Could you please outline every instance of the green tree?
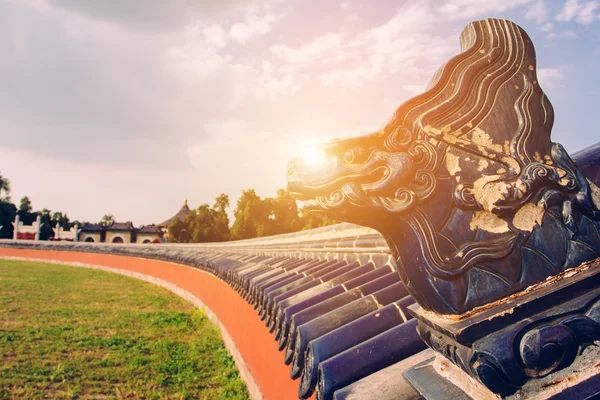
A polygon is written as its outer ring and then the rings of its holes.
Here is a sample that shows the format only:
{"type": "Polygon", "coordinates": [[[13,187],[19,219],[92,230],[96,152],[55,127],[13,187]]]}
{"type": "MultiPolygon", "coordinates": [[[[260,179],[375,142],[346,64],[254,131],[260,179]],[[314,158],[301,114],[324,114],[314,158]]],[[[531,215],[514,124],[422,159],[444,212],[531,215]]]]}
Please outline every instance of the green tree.
{"type": "Polygon", "coordinates": [[[190,235],[190,242],[214,242],[225,241],[229,239],[229,222],[226,209],[229,205],[229,199],[227,195],[221,194],[216,200],[214,206],[210,207],[208,204],[204,204],[191,211],[186,218],[185,222],[186,228],[190,235]]]}
{"type": "Polygon", "coordinates": [[[213,208],[215,212],[215,218],[213,232],[213,241],[217,242],[226,241],[230,239],[229,218],[226,210],[230,205],[229,197],[225,194],[221,194],[220,196],[216,198],[213,208]]]}
{"type": "Polygon", "coordinates": [[[13,226],[12,224],[17,214],[17,209],[10,199],[10,182],[8,178],[4,177],[0,173],[0,238],[5,238],[12,239],[13,235],[13,226]]]}
{"type": "Polygon", "coordinates": [[[48,209],[45,208],[41,211],[35,214],[40,215],[40,220],[42,224],[40,231],[40,240],[48,240],[54,237],[54,233],[53,229],[54,225],[52,219],[52,212],[48,209]]]}
{"type": "Polygon", "coordinates": [[[285,189],[278,189],[276,198],[269,198],[261,199],[253,189],[242,191],[242,195],[238,201],[234,212],[235,220],[231,230],[231,236],[232,240],[251,238],[293,232],[305,229],[315,228],[333,224],[337,222],[321,214],[309,213],[305,210],[299,210],[296,200],[285,189]]]}
{"type": "Polygon", "coordinates": [[[78,225],[79,228],[81,228],[89,222],[85,221],[73,220],[74,221],[70,221],[70,227],[72,227],[76,225],[78,225]]]}
{"type": "Polygon", "coordinates": [[[310,229],[322,227],[334,224],[339,223],[339,222],[329,218],[322,212],[317,212],[300,209],[301,217],[301,222],[302,226],[301,230],[305,230],[310,229]]]}
{"type": "Polygon", "coordinates": [[[0,201],[2,202],[6,202],[10,203],[10,180],[7,178],[3,177],[0,172],[0,201]]]}
{"type": "Polygon", "coordinates": [[[53,227],[56,227],[56,224],[60,224],[61,227],[66,230],[69,230],[73,225],[70,221],[70,220],[66,213],[64,213],[57,211],[52,214],[52,218],[51,219],[53,227]]]}
{"type": "Polygon", "coordinates": [[[272,200],[263,200],[257,194],[253,188],[248,190],[243,190],[241,196],[238,200],[236,209],[234,212],[235,220],[231,230],[231,236],[233,240],[252,238],[256,237],[267,236],[271,234],[273,230],[273,221],[274,217],[272,200]]]}
{"type": "Polygon", "coordinates": [[[272,200],[273,214],[273,234],[279,234],[299,231],[303,226],[302,221],[299,215],[299,212],[296,201],[290,194],[289,192],[283,189],[279,189],[277,192],[277,197],[272,200]]]}
{"type": "Polygon", "coordinates": [[[212,210],[208,204],[204,204],[191,211],[186,218],[185,223],[187,225],[187,229],[190,235],[190,242],[210,242],[214,225],[214,210],[212,210]]]}
{"type": "Polygon", "coordinates": [[[0,230],[0,238],[7,239],[12,239],[14,229],[12,224],[18,211],[16,206],[12,203],[8,201],[0,201],[0,226],[3,226],[0,230]]]}
{"type": "Polygon", "coordinates": [[[20,199],[20,204],[18,209],[18,213],[20,220],[25,225],[31,225],[35,220],[38,215],[32,212],[32,205],[30,200],[26,195],[20,199]]]}
{"type": "Polygon", "coordinates": [[[111,214],[105,214],[100,221],[99,224],[103,226],[108,226],[112,225],[115,221],[115,217],[111,214]]]}
{"type": "Polygon", "coordinates": [[[186,223],[176,218],[170,224],[168,228],[169,241],[175,243],[188,243],[190,240],[190,235],[188,229],[188,227],[186,223]]]}
{"type": "Polygon", "coordinates": [[[221,194],[215,199],[215,203],[213,207],[213,209],[214,209],[220,212],[225,212],[226,209],[230,206],[230,202],[229,197],[227,194],[221,194]]]}

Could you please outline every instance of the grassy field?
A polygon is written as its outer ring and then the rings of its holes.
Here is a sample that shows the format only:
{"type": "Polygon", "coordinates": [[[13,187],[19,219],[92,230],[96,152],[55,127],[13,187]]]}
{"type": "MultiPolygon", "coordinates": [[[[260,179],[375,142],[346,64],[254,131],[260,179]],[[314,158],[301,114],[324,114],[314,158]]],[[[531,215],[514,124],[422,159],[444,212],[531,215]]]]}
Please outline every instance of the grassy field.
{"type": "Polygon", "coordinates": [[[141,281],[101,271],[43,263],[0,260],[0,398],[49,399],[142,399],[249,399],[244,382],[240,379],[233,360],[226,350],[217,330],[201,311],[164,289],[141,281]]]}

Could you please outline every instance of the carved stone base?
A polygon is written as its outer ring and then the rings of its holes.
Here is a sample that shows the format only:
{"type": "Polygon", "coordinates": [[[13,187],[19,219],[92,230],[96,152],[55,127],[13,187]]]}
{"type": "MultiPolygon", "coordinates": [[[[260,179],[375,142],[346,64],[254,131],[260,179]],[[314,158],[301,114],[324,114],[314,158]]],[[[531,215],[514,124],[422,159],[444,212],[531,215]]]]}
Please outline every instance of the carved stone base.
{"type": "MultiPolygon", "coordinates": [[[[598,362],[600,358],[600,347],[594,346],[585,349],[571,366],[542,378],[529,381],[524,386],[511,396],[505,398],[505,400],[516,400],[585,399],[596,398],[600,391],[600,366],[598,362]]],[[[403,375],[420,397],[425,399],[440,400],[467,400],[471,399],[484,400],[496,400],[502,397],[492,392],[478,381],[454,365],[442,355],[438,354],[403,371],[403,375]]]]}
{"type": "MultiPolygon", "coordinates": [[[[490,391],[504,397],[517,394],[530,381],[535,382],[573,365],[589,346],[596,346],[600,338],[600,258],[552,277],[521,292],[461,315],[451,316],[442,316],[428,312],[416,305],[410,309],[419,321],[418,330],[421,337],[427,344],[471,377],[482,383],[490,391]]],[[[600,370],[593,361],[588,360],[591,365],[584,366],[589,370],[600,370]]]]}

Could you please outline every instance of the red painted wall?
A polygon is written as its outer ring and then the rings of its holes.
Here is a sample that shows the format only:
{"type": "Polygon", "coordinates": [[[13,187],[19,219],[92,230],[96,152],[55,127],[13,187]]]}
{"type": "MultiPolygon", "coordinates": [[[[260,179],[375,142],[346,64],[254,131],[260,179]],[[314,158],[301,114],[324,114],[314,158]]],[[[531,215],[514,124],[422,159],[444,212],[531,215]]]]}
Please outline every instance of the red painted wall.
{"type": "Polygon", "coordinates": [[[283,353],[278,351],[275,340],[258,316],[256,311],[236,292],[221,280],[207,273],[188,267],[172,263],[139,258],[101,254],[59,251],[0,248],[0,256],[42,259],[69,262],[77,262],[127,270],[155,277],[174,284],[198,297],[206,306],[210,308],[223,324],[245,361],[265,399],[276,400],[297,399],[298,381],[291,380],[289,376],[289,367],[283,364],[283,353]]]}

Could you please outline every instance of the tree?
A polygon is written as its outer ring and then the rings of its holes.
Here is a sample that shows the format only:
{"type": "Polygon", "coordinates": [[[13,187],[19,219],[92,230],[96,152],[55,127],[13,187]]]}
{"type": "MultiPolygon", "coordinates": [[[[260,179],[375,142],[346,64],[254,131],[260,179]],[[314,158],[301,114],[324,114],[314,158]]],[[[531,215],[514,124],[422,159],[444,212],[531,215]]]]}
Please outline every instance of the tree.
{"type": "Polygon", "coordinates": [[[10,199],[10,182],[8,178],[4,177],[0,174],[0,238],[8,238],[12,239],[13,235],[13,223],[17,213],[17,209],[10,199]]]}
{"type": "Polygon", "coordinates": [[[213,232],[214,230],[213,241],[218,242],[225,241],[229,240],[230,236],[229,222],[229,218],[226,210],[230,205],[229,197],[225,194],[221,194],[216,200],[213,209],[215,212],[215,218],[213,232]]]}
{"type": "Polygon", "coordinates": [[[186,223],[176,218],[170,224],[168,228],[169,240],[176,243],[188,243],[190,238],[189,232],[187,229],[186,223]]]}
{"type": "Polygon", "coordinates": [[[201,205],[189,213],[184,222],[189,233],[191,242],[218,242],[228,240],[230,235],[229,228],[229,222],[226,209],[229,205],[229,199],[227,195],[221,194],[216,200],[213,208],[206,204],[201,205]]]}
{"type": "Polygon", "coordinates": [[[229,221],[226,210],[229,205],[229,199],[227,195],[223,194],[216,198],[213,208],[206,203],[189,212],[184,222],[176,218],[168,227],[168,233],[171,241],[182,243],[192,242],[196,243],[201,242],[216,242],[229,240],[230,235],[229,228],[229,221]]]}
{"type": "Polygon", "coordinates": [[[242,195],[238,201],[234,212],[235,220],[230,234],[233,240],[250,238],[294,232],[305,229],[315,228],[333,224],[337,222],[321,214],[309,213],[305,210],[299,210],[295,199],[285,189],[278,189],[276,198],[269,198],[261,199],[253,189],[242,191],[242,195]]]}
{"type": "Polygon", "coordinates": [[[220,194],[216,199],[213,208],[214,209],[221,212],[225,212],[226,208],[230,207],[230,203],[229,196],[226,194],[220,194]]]}
{"type": "Polygon", "coordinates": [[[0,201],[2,202],[6,202],[10,203],[10,180],[7,178],[3,177],[0,172],[0,201]]]}
{"type": "Polygon", "coordinates": [[[85,221],[73,220],[74,221],[70,221],[70,228],[76,225],[80,228],[81,228],[89,222],[85,221]]]}
{"type": "Polygon", "coordinates": [[[54,237],[53,225],[52,218],[52,212],[48,209],[45,208],[40,212],[35,213],[40,216],[40,220],[42,224],[40,231],[40,240],[48,240],[54,237]]]}
{"type": "Polygon", "coordinates": [[[273,219],[274,223],[273,234],[279,234],[299,231],[302,226],[302,220],[300,219],[299,212],[296,201],[290,194],[289,192],[283,189],[279,189],[277,192],[277,196],[272,203],[273,209],[273,219]]]}
{"type": "Polygon", "coordinates": [[[51,220],[55,228],[58,223],[63,229],[68,230],[72,227],[73,224],[71,224],[69,218],[66,213],[64,213],[57,211],[52,214],[52,216],[51,220]]]}
{"type": "Polygon", "coordinates": [[[187,226],[187,229],[190,235],[190,241],[195,243],[202,242],[211,242],[212,240],[215,218],[215,211],[207,204],[203,204],[190,212],[186,218],[185,222],[187,226]]]}
{"type": "Polygon", "coordinates": [[[30,200],[26,195],[20,199],[20,204],[18,209],[18,213],[20,220],[25,225],[31,225],[35,220],[38,215],[32,212],[32,205],[30,200]]]}
{"type": "Polygon", "coordinates": [[[16,206],[12,203],[7,201],[0,201],[0,226],[3,226],[0,230],[0,238],[7,239],[12,239],[13,237],[14,228],[12,224],[17,214],[17,210],[16,206]]]}
{"type": "Polygon", "coordinates": [[[99,224],[106,227],[112,225],[115,221],[115,217],[111,214],[105,214],[100,221],[99,224]]]}
{"type": "Polygon", "coordinates": [[[302,226],[301,230],[305,230],[310,229],[322,227],[338,223],[338,221],[333,220],[327,217],[325,213],[321,212],[307,211],[309,210],[301,209],[301,216],[302,226]]]}
{"type": "Polygon", "coordinates": [[[256,193],[253,188],[248,190],[243,190],[240,199],[238,200],[236,209],[234,212],[235,220],[231,230],[231,236],[233,240],[258,237],[270,235],[272,231],[273,223],[272,202],[261,199],[256,193]]]}

